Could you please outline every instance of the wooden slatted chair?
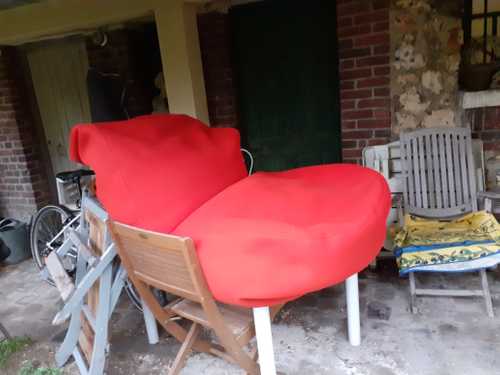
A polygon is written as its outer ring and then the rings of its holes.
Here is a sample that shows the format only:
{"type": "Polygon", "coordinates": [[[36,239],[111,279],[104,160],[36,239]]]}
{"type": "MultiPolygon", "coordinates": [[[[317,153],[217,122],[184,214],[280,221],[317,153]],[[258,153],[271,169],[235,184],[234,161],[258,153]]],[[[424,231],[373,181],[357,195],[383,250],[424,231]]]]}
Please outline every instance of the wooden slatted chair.
{"type": "MultiPolygon", "coordinates": [[[[182,345],[168,374],[174,375],[180,372],[191,349],[216,355],[240,366],[249,374],[259,374],[259,367],[256,361],[257,352],[253,350],[253,355],[246,352],[244,348],[255,335],[252,313],[250,309],[224,305],[216,302],[209,290],[199,264],[194,245],[191,239],[156,233],[110,221],[109,226],[120,258],[129,276],[143,300],[149,307],[160,324],[180,341],[182,345]],[[151,292],[151,286],[181,297],[165,307],[160,306],[151,292]],[[220,344],[209,342],[199,338],[201,326],[214,331],[220,344]],[[171,324],[180,317],[193,322],[187,332],[178,324],[171,324]]],[[[271,319],[275,316],[281,306],[277,306],[271,310],[271,319]]]]}
{"type": "MultiPolygon", "coordinates": [[[[403,214],[409,214],[430,219],[453,219],[478,210],[478,196],[482,196],[477,191],[476,168],[473,157],[471,137],[471,132],[469,128],[454,128],[452,129],[424,129],[401,134],[401,164],[403,183],[403,194],[404,200],[400,206],[400,226],[404,225],[403,214]]],[[[493,315],[492,302],[485,270],[488,266],[478,267],[470,262],[464,262],[461,271],[468,271],[479,270],[482,290],[445,290],[421,289],[416,287],[415,272],[409,272],[410,288],[410,305],[412,312],[416,312],[415,301],[416,295],[439,296],[480,296],[484,297],[489,317],[493,315]]],[[[491,199],[499,198],[492,193],[482,194],[486,202],[486,207],[492,207],[491,199]]],[[[445,266],[433,265],[433,271],[445,272],[452,271],[445,266]]]]}
{"type": "Polygon", "coordinates": [[[7,330],[2,324],[0,321],[0,331],[3,335],[5,340],[6,339],[10,339],[10,336],[7,330]]]}

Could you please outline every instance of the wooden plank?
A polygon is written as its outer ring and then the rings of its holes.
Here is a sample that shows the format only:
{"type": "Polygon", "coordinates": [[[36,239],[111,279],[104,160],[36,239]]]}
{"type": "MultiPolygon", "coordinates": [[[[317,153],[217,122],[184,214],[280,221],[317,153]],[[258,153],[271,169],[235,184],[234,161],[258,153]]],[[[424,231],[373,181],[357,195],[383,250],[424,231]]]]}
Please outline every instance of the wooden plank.
{"type": "Polygon", "coordinates": [[[431,141],[432,134],[425,137],[426,162],[427,166],[428,188],[429,203],[429,207],[433,209],[436,208],[436,190],[434,182],[434,176],[433,151],[431,141]]]}
{"type": "Polygon", "coordinates": [[[425,158],[427,153],[424,144],[424,138],[428,138],[424,135],[419,137],[418,138],[418,144],[419,150],[418,154],[419,158],[419,163],[418,167],[420,171],[421,190],[422,198],[422,208],[429,208],[428,197],[429,192],[428,191],[427,176],[425,164],[425,158]]]}
{"type": "MultiPolygon", "coordinates": [[[[469,205],[471,201],[470,189],[469,184],[470,186],[470,177],[471,175],[470,170],[472,169],[473,174],[475,174],[475,165],[468,165],[467,160],[467,148],[466,144],[471,141],[465,136],[464,137],[460,137],[459,142],[459,152],[461,172],[462,184],[463,203],[469,205]]],[[[476,197],[472,198],[476,200],[476,197]]]]}
{"type": "Polygon", "coordinates": [[[405,173],[403,177],[405,181],[403,187],[404,185],[404,203],[407,208],[409,206],[415,201],[410,198],[413,196],[413,186],[410,182],[410,171],[409,173],[410,166],[409,153],[410,155],[409,143],[406,138],[407,137],[402,136],[401,146],[402,148],[402,162],[404,166],[405,173]]]}
{"type": "Polygon", "coordinates": [[[440,166],[441,192],[442,193],[443,203],[442,208],[449,208],[449,194],[448,183],[447,166],[445,145],[444,134],[436,134],[438,141],[438,152],[440,156],[439,158],[440,166]]]}
{"type": "Polygon", "coordinates": [[[436,196],[436,208],[443,208],[442,187],[441,172],[440,167],[438,139],[438,134],[431,134],[432,152],[432,161],[434,173],[435,180],[436,196]]]}
{"type": "Polygon", "coordinates": [[[52,251],[45,259],[45,263],[48,271],[53,281],[60,293],[62,300],[66,301],[73,292],[75,287],[71,279],[67,273],[56,252],[52,251]]]}
{"type": "Polygon", "coordinates": [[[451,134],[452,144],[452,149],[453,169],[454,181],[455,185],[456,197],[456,202],[457,206],[465,204],[464,203],[462,180],[461,176],[462,172],[461,165],[461,160],[459,152],[459,146],[460,148],[459,139],[463,139],[463,135],[459,134],[451,134]]]}
{"type": "Polygon", "coordinates": [[[413,180],[415,193],[415,203],[411,206],[415,207],[422,208],[422,199],[421,184],[421,180],[418,155],[419,155],[418,144],[417,138],[411,138],[412,150],[411,154],[412,162],[412,170],[414,178],[413,180]]]}
{"type": "Polygon", "coordinates": [[[456,207],[457,203],[456,202],[454,175],[453,163],[452,144],[451,135],[447,132],[443,133],[445,145],[445,149],[444,149],[446,160],[446,168],[448,184],[449,205],[447,208],[451,208],[456,207]]]}
{"type": "Polygon", "coordinates": [[[457,290],[435,289],[422,289],[416,288],[416,295],[439,296],[450,296],[448,297],[457,296],[464,297],[479,296],[483,296],[483,290],[457,290]]]}

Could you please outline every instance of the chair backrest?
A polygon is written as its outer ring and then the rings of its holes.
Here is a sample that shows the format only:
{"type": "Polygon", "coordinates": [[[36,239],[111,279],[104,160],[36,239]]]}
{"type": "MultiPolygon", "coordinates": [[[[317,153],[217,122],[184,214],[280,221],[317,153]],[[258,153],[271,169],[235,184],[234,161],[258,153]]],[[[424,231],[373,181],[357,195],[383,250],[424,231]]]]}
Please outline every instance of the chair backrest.
{"type": "Polygon", "coordinates": [[[477,198],[476,175],[472,149],[471,132],[469,128],[453,128],[451,129],[424,129],[401,134],[401,154],[404,189],[403,193],[406,213],[414,214],[420,216],[438,218],[448,218],[477,210],[477,198]]]}
{"type": "Polygon", "coordinates": [[[71,133],[70,156],[73,161],[87,165],[95,172],[97,197],[111,217],[120,222],[158,232],[170,233],[187,217],[202,205],[228,187],[248,176],[247,170],[240,149],[240,137],[237,129],[208,127],[196,119],[183,115],[147,115],[124,121],[73,126],[71,133]]]}
{"type": "Polygon", "coordinates": [[[193,241],[189,238],[178,237],[144,230],[116,222],[109,222],[113,238],[117,247],[117,251],[132,280],[137,279],[146,284],[190,300],[201,303],[203,299],[213,298],[206,284],[194,247],[193,241]]]}

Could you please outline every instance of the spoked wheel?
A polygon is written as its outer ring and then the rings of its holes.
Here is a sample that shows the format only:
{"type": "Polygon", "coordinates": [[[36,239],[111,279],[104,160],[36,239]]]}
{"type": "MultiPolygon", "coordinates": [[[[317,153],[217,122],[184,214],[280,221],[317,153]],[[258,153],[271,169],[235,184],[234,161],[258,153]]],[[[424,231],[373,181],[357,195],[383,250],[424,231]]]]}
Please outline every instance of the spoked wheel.
{"type": "MultiPolygon", "coordinates": [[[[78,220],[72,212],[63,206],[49,205],[38,211],[33,220],[30,232],[30,243],[32,254],[36,264],[40,270],[44,268],[45,264],[45,258],[53,251],[57,250],[63,243],[67,237],[69,228],[78,226],[78,220]],[[66,226],[67,228],[63,231],[66,226]]],[[[70,276],[72,276],[76,267],[76,253],[72,248],[62,260],[63,265],[70,276]]],[[[48,278],[47,283],[54,285],[53,281],[48,278]]]]}
{"type": "MultiPolygon", "coordinates": [[[[126,283],[124,288],[129,298],[133,304],[138,310],[142,311],[142,305],[140,297],[134,286],[131,281],[127,278],[126,283]]],[[[152,289],[153,294],[161,306],[167,306],[168,300],[165,292],[156,289],[152,289]]]]}

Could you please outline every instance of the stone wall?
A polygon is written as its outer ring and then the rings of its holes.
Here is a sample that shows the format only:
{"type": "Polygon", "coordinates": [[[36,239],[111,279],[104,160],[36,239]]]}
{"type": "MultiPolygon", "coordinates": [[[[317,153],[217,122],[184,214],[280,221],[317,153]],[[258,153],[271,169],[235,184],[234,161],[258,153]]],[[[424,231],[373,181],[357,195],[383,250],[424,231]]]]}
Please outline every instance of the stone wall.
{"type": "Polygon", "coordinates": [[[462,126],[459,104],[458,87],[458,72],[460,61],[460,50],[463,43],[462,22],[456,8],[457,1],[405,0],[392,0],[391,9],[391,68],[392,126],[393,135],[397,136],[401,130],[408,130],[425,127],[447,127],[462,126]]]}

